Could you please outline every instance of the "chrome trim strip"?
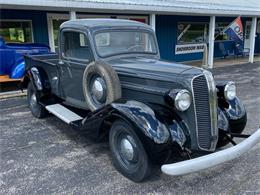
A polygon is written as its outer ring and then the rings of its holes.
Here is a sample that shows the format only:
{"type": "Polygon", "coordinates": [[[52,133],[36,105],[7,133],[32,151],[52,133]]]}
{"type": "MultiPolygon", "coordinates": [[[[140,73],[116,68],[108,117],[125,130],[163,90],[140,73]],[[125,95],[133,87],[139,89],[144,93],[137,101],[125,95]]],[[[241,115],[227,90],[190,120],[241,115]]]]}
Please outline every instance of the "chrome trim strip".
{"type": "Polygon", "coordinates": [[[211,121],[211,132],[212,138],[210,151],[214,151],[216,148],[216,147],[218,140],[218,126],[217,109],[217,91],[213,76],[212,75],[210,71],[204,70],[203,72],[207,81],[209,93],[209,102],[211,121]]]}
{"type": "Polygon", "coordinates": [[[216,87],[213,76],[212,75],[209,71],[205,70],[203,70],[203,74],[198,75],[192,78],[191,83],[192,94],[194,110],[196,127],[196,131],[197,143],[199,149],[206,151],[214,151],[216,147],[218,139],[217,117],[217,94],[216,87]],[[206,149],[201,147],[199,143],[198,130],[198,126],[196,108],[196,104],[194,95],[193,84],[194,79],[201,76],[205,76],[207,82],[209,95],[210,95],[209,100],[210,117],[211,123],[211,134],[212,138],[211,145],[210,149],[206,149]]]}
{"type": "Polygon", "coordinates": [[[195,117],[196,132],[197,144],[198,148],[202,150],[206,150],[204,149],[199,146],[198,131],[197,118],[196,107],[194,94],[193,83],[194,79],[198,77],[203,76],[203,74],[199,74],[201,75],[198,75],[192,78],[191,83],[192,96],[193,100],[194,111],[195,117]]]}
{"type": "Polygon", "coordinates": [[[251,135],[251,136],[235,146],[228,148],[224,150],[213,153],[207,155],[192,159],[179,162],[171,164],[165,164],[161,166],[161,169],[163,173],[174,176],[178,176],[192,173],[210,168],[216,166],[234,159],[237,158],[243,154],[247,152],[258,143],[259,143],[260,139],[260,128],[258,129],[257,129],[255,133],[251,135]]]}

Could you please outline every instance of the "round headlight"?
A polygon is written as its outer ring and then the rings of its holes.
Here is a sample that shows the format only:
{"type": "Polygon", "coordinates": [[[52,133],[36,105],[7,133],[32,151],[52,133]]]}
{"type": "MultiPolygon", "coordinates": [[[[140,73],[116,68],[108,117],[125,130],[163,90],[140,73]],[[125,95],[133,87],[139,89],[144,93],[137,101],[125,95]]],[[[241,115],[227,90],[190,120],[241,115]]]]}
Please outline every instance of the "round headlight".
{"type": "Polygon", "coordinates": [[[178,109],[180,111],[184,111],[188,109],[191,104],[191,96],[189,92],[190,91],[184,90],[182,90],[178,92],[175,98],[174,104],[177,110],[178,109]]]}
{"type": "Polygon", "coordinates": [[[224,91],[224,95],[227,100],[233,100],[236,96],[236,87],[234,82],[229,81],[225,86],[224,91]]]}

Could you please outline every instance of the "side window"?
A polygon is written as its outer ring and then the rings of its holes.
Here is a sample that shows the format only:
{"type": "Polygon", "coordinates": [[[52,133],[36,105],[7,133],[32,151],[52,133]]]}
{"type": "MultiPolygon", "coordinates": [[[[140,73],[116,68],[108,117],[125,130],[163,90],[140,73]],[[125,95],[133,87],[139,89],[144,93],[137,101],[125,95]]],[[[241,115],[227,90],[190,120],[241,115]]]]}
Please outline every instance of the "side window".
{"type": "Polygon", "coordinates": [[[89,47],[87,38],[85,34],[79,32],[71,31],[66,31],[62,33],[63,35],[63,53],[62,53],[65,58],[75,59],[82,60],[86,60],[91,61],[92,57],[91,52],[91,48],[89,47]]]}

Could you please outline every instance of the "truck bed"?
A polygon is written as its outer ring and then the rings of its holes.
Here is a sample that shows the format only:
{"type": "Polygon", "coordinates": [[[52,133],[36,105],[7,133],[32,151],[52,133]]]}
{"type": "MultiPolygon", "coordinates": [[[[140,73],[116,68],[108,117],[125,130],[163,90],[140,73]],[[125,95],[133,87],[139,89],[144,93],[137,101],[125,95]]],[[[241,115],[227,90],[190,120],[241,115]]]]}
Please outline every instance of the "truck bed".
{"type": "Polygon", "coordinates": [[[46,63],[51,64],[56,66],[59,60],[59,58],[58,54],[54,53],[52,53],[50,54],[34,55],[29,56],[25,56],[26,67],[30,66],[33,61],[35,62],[46,63]]]}
{"type": "Polygon", "coordinates": [[[48,88],[50,87],[52,91],[52,94],[54,94],[58,96],[60,96],[61,92],[60,93],[59,78],[59,71],[58,64],[59,58],[58,54],[54,53],[50,53],[52,54],[37,55],[27,56],[24,57],[26,66],[26,71],[27,71],[32,67],[36,67],[40,72],[40,76],[44,86],[48,88]]]}

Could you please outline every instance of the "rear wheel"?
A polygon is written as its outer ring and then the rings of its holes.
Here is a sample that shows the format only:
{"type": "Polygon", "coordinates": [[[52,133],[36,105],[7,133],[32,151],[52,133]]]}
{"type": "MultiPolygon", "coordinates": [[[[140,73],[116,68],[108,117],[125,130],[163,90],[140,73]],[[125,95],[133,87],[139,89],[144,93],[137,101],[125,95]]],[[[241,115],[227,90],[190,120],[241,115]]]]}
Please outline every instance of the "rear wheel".
{"type": "Polygon", "coordinates": [[[112,126],[109,135],[109,144],[111,152],[112,152],[113,162],[118,171],[128,178],[136,182],[140,182],[150,175],[151,169],[150,163],[146,152],[141,142],[138,137],[134,131],[132,126],[126,122],[122,120],[116,120],[112,126]]]}
{"type": "Polygon", "coordinates": [[[37,118],[42,118],[46,116],[47,114],[47,112],[43,106],[38,103],[37,94],[37,92],[35,88],[32,83],[33,82],[29,82],[27,90],[27,99],[28,105],[30,109],[33,116],[37,118]]]}

